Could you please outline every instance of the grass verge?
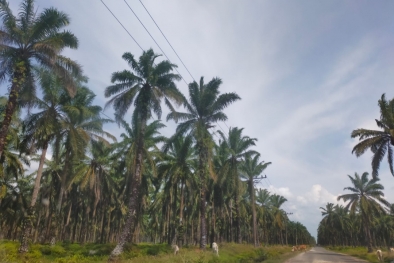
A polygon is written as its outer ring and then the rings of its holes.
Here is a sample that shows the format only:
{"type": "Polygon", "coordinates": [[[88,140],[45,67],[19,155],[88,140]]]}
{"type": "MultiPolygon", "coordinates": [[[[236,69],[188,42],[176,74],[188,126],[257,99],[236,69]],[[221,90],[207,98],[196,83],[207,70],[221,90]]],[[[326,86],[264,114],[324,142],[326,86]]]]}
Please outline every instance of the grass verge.
{"type": "MultiPolygon", "coordinates": [[[[377,257],[376,251],[375,249],[373,253],[368,253],[366,247],[349,247],[339,246],[335,247],[333,246],[329,246],[331,247],[326,247],[326,249],[337,252],[345,254],[362,259],[366,260],[366,261],[375,263],[379,263],[379,261],[377,257]]],[[[390,253],[386,250],[388,249],[381,249],[383,253],[384,262],[392,262],[394,259],[394,253],[390,253]]]]}
{"type": "MultiPolygon", "coordinates": [[[[215,256],[208,247],[206,251],[200,251],[197,247],[191,246],[186,246],[181,249],[178,255],[174,256],[170,246],[165,244],[158,244],[142,243],[127,246],[124,253],[118,263],[124,263],[128,262],[139,263],[153,262],[162,263],[217,263],[221,262],[232,263],[256,263],[260,262],[273,263],[281,263],[297,254],[291,252],[291,248],[286,246],[273,246],[261,248],[255,248],[251,245],[229,243],[219,244],[219,257],[215,256]]],[[[47,263],[52,262],[57,263],[102,262],[106,262],[109,254],[114,247],[114,244],[92,244],[60,243],[53,246],[36,244],[30,245],[30,251],[24,255],[19,255],[17,251],[19,246],[19,242],[7,241],[0,241],[0,262],[9,263],[47,263]]]]}

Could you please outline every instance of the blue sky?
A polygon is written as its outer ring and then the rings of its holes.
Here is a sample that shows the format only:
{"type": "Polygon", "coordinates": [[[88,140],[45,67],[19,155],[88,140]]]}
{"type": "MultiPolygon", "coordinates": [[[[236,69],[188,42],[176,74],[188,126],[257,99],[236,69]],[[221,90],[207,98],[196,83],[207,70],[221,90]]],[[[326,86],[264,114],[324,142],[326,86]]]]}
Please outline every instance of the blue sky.
{"type": "MultiPolygon", "coordinates": [[[[377,2],[356,0],[342,1],[241,1],[232,0],[203,1],[163,1],[143,0],[145,4],[196,80],[203,76],[207,81],[217,76],[223,79],[222,92],[237,92],[243,99],[226,109],[229,120],[215,128],[225,130],[229,127],[244,127],[245,134],[258,139],[256,150],[260,152],[263,160],[274,163],[265,171],[269,179],[258,186],[283,195],[289,200],[284,207],[288,212],[293,212],[291,219],[303,223],[314,236],[321,217],[319,207],[334,201],[350,182],[346,175],[355,173],[370,172],[370,153],[358,159],[350,152],[356,141],[350,138],[351,130],[358,128],[375,128],[374,119],[379,118],[377,101],[384,92],[389,99],[393,98],[394,68],[394,2],[386,0],[377,2]]],[[[112,72],[125,69],[127,65],[120,57],[127,51],[139,56],[142,52],[100,1],[82,1],[36,0],[38,9],[53,6],[69,14],[71,18],[71,25],[67,28],[75,33],[80,41],[80,49],[66,52],[67,55],[81,63],[90,80],[89,87],[97,93],[97,104],[105,105],[104,88],[109,85],[112,72]]],[[[155,44],[123,1],[104,1],[144,49],[153,48],[157,53],[161,53],[155,44]]],[[[188,83],[192,80],[150,19],[138,0],[127,0],[173,63],[178,64],[180,72],[188,83]]],[[[390,174],[387,166],[383,164],[380,174],[387,198],[390,202],[394,202],[394,179],[390,174]]],[[[163,134],[171,135],[175,128],[175,123],[166,123],[167,127],[163,134]]],[[[107,130],[115,134],[121,133],[117,126],[107,126],[107,130]]],[[[179,89],[187,93],[186,83],[179,82],[179,89]]],[[[13,0],[9,2],[15,11],[20,1],[13,0]]],[[[106,113],[112,117],[112,110],[108,109],[106,113]]]]}

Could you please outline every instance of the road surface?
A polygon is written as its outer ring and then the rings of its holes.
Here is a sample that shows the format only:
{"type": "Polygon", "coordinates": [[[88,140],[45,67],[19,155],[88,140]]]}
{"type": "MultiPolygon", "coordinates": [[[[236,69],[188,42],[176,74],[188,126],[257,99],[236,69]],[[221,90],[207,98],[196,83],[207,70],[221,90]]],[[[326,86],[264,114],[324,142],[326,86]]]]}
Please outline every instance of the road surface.
{"type": "Polygon", "coordinates": [[[317,263],[328,263],[332,262],[341,263],[366,263],[367,261],[360,259],[355,258],[350,256],[336,253],[325,249],[321,247],[313,247],[313,248],[306,252],[307,253],[304,252],[286,261],[285,263],[300,263],[304,262],[317,263]]]}

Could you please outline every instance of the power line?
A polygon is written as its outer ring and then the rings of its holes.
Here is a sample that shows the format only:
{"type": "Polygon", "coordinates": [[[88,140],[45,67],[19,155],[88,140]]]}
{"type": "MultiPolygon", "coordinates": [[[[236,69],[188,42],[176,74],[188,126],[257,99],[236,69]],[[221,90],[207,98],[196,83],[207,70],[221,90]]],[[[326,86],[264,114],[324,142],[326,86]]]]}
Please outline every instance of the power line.
{"type": "MultiPolygon", "coordinates": [[[[126,0],[124,0],[124,1],[130,10],[138,20],[141,24],[152,39],[156,44],[167,59],[171,63],[170,59],[168,57],[160,46],[143,23],[139,18],[134,11],[127,2],[126,0]]],[[[189,84],[186,81],[176,68],[174,66],[175,71],[179,74],[187,86],[189,84]]]]}
{"type": "MultiPolygon", "coordinates": [[[[274,188],[274,186],[273,185],[267,176],[266,177],[266,178],[268,182],[268,184],[266,181],[266,183],[268,187],[269,189],[271,184],[274,188]]],[[[283,205],[287,208],[285,209],[290,210],[286,203],[283,203],[283,205]]],[[[274,194],[277,194],[275,190],[273,189],[274,194]]]]}
{"type": "Polygon", "coordinates": [[[107,9],[118,22],[128,34],[140,48],[142,51],[143,49],[139,44],[134,38],[131,34],[119,20],[109,8],[103,1],[104,0],[100,0],[107,9]]]}
{"type": "Polygon", "coordinates": [[[222,131],[225,136],[225,132],[222,128],[218,122],[216,122],[216,123],[222,131]]]}
{"type": "Polygon", "coordinates": [[[144,8],[155,24],[165,39],[172,49],[183,65],[193,80],[195,81],[194,77],[192,75],[180,57],[171,44],[167,38],[158,25],[150,13],[142,2],[141,0],[139,0],[139,1],[144,8]]]}
{"type": "MultiPolygon", "coordinates": [[[[139,1],[146,11],[152,20],[163,36],[169,45],[183,65],[193,80],[195,81],[195,80],[191,73],[178,54],[167,38],[150,13],[146,7],[141,0],[139,0],[139,1]]],[[[229,129],[229,128],[225,122],[224,121],[225,126],[229,129]]],[[[152,39],[154,38],[151,35],[152,39]]],[[[165,52],[163,51],[162,51],[163,53],[165,52]]],[[[156,44],[158,45],[157,42],[156,44]]]]}

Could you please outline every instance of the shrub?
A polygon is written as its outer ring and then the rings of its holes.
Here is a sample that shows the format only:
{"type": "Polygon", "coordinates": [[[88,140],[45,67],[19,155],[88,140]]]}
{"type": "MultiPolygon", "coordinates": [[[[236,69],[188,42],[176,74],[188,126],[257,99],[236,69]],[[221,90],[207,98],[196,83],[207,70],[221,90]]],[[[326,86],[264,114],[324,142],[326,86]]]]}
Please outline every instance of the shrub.
{"type": "Polygon", "coordinates": [[[154,246],[147,249],[147,255],[155,256],[159,254],[160,252],[160,248],[158,246],[154,246]]]}

